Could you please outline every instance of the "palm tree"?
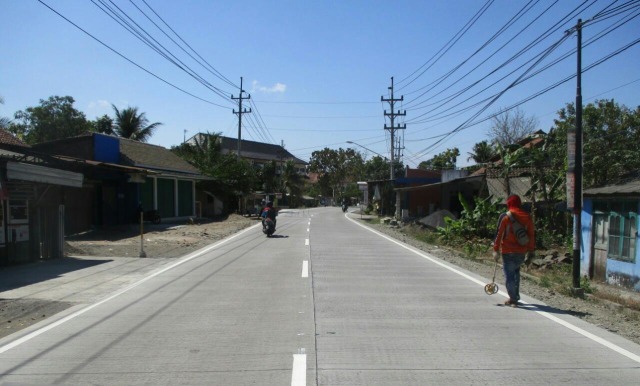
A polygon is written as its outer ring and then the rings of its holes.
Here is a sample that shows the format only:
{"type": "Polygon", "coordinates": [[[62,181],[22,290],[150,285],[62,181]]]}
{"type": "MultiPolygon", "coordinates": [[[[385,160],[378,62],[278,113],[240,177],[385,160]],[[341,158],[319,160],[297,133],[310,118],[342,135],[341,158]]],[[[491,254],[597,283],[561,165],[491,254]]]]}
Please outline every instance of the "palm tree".
{"type": "Polygon", "coordinates": [[[468,152],[469,156],[467,160],[468,161],[473,159],[477,164],[483,164],[488,162],[495,156],[495,151],[493,147],[486,141],[482,141],[475,144],[473,148],[472,152],[468,152]]]}
{"type": "Polygon", "coordinates": [[[115,133],[121,137],[142,142],[146,142],[151,136],[156,128],[163,124],[159,122],[149,124],[144,112],[138,113],[138,107],[128,107],[120,111],[114,104],[112,106],[115,112],[115,133]]]}

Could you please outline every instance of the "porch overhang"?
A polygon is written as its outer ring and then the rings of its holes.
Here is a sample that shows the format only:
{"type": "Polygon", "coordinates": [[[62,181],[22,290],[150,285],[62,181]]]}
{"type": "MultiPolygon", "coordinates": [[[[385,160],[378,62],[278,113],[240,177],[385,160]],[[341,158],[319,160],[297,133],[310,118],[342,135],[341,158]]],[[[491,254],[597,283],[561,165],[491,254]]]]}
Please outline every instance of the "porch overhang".
{"type": "Polygon", "coordinates": [[[36,165],[17,162],[7,162],[6,167],[8,180],[19,180],[72,187],[81,188],[83,185],[83,174],[36,165]]]}

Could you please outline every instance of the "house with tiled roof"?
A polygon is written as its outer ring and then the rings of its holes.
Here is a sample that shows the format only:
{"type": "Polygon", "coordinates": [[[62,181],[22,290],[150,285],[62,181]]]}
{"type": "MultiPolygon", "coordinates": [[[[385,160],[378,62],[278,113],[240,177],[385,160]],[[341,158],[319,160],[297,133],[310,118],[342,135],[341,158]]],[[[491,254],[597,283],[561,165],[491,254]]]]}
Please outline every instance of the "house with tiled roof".
{"type": "Polygon", "coordinates": [[[88,133],[80,136],[34,145],[34,149],[53,155],[75,157],[115,167],[112,171],[93,175],[85,184],[85,188],[91,191],[94,212],[92,218],[92,226],[107,226],[134,222],[140,207],[145,211],[156,210],[163,219],[184,219],[197,216],[195,182],[207,179],[194,167],[164,147],[98,133],[88,133]]]}
{"type": "MultiPolygon", "coordinates": [[[[224,154],[236,154],[240,150],[240,157],[249,161],[255,166],[259,167],[272,161],[276,162],[277,173],[280,173],[282,164],[288,161],[293,161],[299,174],[305,175],[308,162],[304,161],[290,153],[284,146],[266,143],[247,140],[241,140],[239,144],[238,139],[224,136],[219,136],[218,138],[221,151],[224,154]]],[[[202,138],[208,134],[199,133],[190,138],[186,143],[193,143],[196,141],[202,142],[202,138]]]]}

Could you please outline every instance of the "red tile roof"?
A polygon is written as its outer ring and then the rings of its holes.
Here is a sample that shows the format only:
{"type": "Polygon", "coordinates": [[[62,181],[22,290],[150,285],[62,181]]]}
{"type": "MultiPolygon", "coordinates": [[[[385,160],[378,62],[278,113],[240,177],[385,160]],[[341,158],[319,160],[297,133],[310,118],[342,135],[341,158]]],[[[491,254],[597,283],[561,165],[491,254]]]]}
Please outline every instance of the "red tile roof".
{"type": "Polygon", "coordinates": [[[26,147],[30,147],[30,146],[7,131],[3,129],[0,129],[0,144],[7,144],[26,147]]]}

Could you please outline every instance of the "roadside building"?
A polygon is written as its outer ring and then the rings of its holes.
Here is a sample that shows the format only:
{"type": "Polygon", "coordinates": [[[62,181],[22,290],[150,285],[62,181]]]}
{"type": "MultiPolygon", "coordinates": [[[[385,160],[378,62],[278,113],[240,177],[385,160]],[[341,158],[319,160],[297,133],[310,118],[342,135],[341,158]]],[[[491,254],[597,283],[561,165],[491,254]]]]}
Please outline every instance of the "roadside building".
{"type": "Polygon", "coordinates": [[[581,217],[582,229],[581,262],[581,274],[585,275],[594,280],[631,289],[640,293],[640,237],[638,233],[640,214],[640,174],[617,184],[586,189],[583,194],[583,208],[581,217]]]}
{"type": "Polygon", "coordinates": [[[140,208],[146,211],[155,209],[162,218],[168,220],[186,219],[198,215],[195,183],[206,178],[194,167],[164,147],[98,133],[89,133],[80,136],[34,145],[34,149],[56,156],[74,157],[102,167],[94,170],[88,175],[83,187],[93,208],[89,223],[84,222],[83,227],[101,227],[132,223],[138,218],[140,208]]]}
{"type": "Polygon", "coordinates": [[[73,207],[73,203],[82,201],[83,174],[78,171],[73,162],[59,159],[35,152],[31,147],[0,128],[0,265],[5,265],[28,262],[41,258],[63,257],[63,247],[66,221],[70,216],[79,215],[73,207]]]}

